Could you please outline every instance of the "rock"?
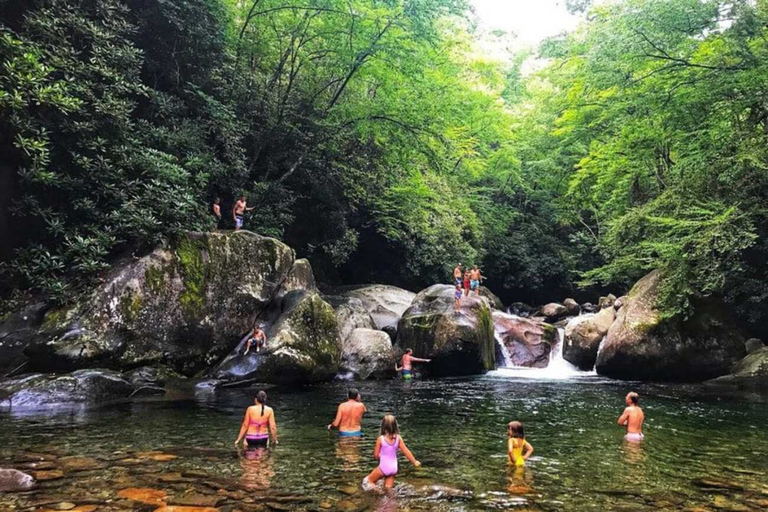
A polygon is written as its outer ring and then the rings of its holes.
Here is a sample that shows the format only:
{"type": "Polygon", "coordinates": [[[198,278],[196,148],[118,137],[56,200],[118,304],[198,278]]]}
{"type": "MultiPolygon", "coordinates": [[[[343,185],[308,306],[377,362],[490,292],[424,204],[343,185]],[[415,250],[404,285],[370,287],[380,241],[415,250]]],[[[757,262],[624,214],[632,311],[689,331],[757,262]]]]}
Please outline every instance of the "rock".
{"type": "Polygon", "coordinates": [[[580,307],[577,301],[571,298],[567,298],[563,303],[569,315],[578,315],[580,311],[580,307]]]}
{"type": "Polygon", "coordinates": [[[331,304],[335,311],[339,328],[340,340],[346,340],[353,331],[358,328],[371,329],[376,329],[376,324],[364,302],[360,299],[355,297],[335,296],[326,296],[327,301],[331,304]]]}
{"type": "Polygon", "coordinates": [[[32,471],[34,478],[38,481],[49,481],[56,480],[60,479],[64,477],[63,471],[59,470],[47,470],[43,471],[32,471]]]}
{"type": "Polygon", "coordinates": [[[180,506],[162,506],[162,507],[155,509],[154,512],[220,512],[219,508],[207,507],[202,507],[180,506]]]}
{"type": "Polygon", "coordinates": [[[221,363],[212,369],[209,375],[219,380],[234,381],[248,379],[256,379],[263,382],[291,384],[298,384],[330,380],[339,371],[341,346],[337,321],[332,307],[320,297],[319,292],[295,290],[285,295],[280,302],[280,314],[277,321],[265,330],[269,340],[266,349],[258,353],[253,351],[243,356],[246,340],[242,340],[240,345],[221,363]]]}
{"type": "Polygon", "coordinates": [[[541,308],[540,313],[550,321],[554,321],[559,319],[563,317],[568,313],[568,309],[564,305],[557,303],[549,303],[541,308]]]}
{"type": "Polygon", "coordinates": [[[354,502],[350,500],[340,500],[336,505],[337,509],[341,512],[355,512],[361,509],[359,505],[354,502]]]}
{"type": "Polygon", "coordinates": [[[533,316],[537,311],[537,309],[524,303],[520,302],[515,302],[509,305],[508,311],[510,314],[521,317],[526,318],[533,316]]]}
{"type": "Polygon", "coordinates": [[[580,309],[582,313],[593,313],[598,312],[599,308],[593,304],[589,302],[586,302],[582,304],[580,309]]]}
{"type": "Polygon", "coordinates": [[[133,386],[117,372],[103,369],[90,369],[88,370],[79,370],[67,375],[57,376],[51,376],[35,374],[19,378],[0,381],[0,408],[23,409],[34,409],[72,404],[90,404],[100,402],[127,398],[134,390],[133,386]]]}
{"type": "Polygon", "coordinates": [[[158,507],[164,507],[167,496],[166,492],[162,490],[149,488],[129,488],[118,491],[117,495],[122,498],[137,502],[155,506],[158,507]]]}
{"type": "Polygon", "coordinates": [[[30,475],[14,469],[0,469],[0,492],[14,492],[27,491],[35,487],[35,479],[30,475]]]}
{"type": "Polygon", "coordinates": [[[748,355],[759,350],[765,347],[764,343],[760,339],[756,338],[749,338],[745,343],[745,348],[748,355]]]}
{"type": "Polygon", "coordinates": [[[355,374],[361,379],[378,378],[394,375],[395,371],[395,357],[390,336],[386,332],[370,329],[359,328],[352,331],[350,336],[341,343],[342,349],[341,355],[342,361],[342,368],[355,374]]]}
{"type": "Polygon", "coordinates": [[[314,274],[309,260],[303,258],[295,260],[288,275],[279,289],[280,293],[283,294],[298,290],[305,291],[316,291],[316,284],[314,274]]]}
{"type": "Polygon", "coordinates": [[[478,374],[495,368],[495,351],[494,330],[490,307],[486,299],[472,296],[463,298],[460,312],[454,312],[454,287],[447,285],[434,285],[422,291],[413,299],[413,303],[405,312],[398,325],[397,346],[401,351],[412,347],[416,356],[433,359],[431,363],[419,366],[429,373],[440,376],[478,374]]]}
{"type": "Polygon", "coordinates": [[[501,300],[486,287],[485,286],[481,286],[477,289],[478,295],[487,299],[492,309],[502,311],[504,310],[504,306],[501,300]]]}
{"type": "Polygon", "coordinates": [[[215,507],[226,499],[221,496],[215,495],[207,495],[195,493],[190,493],[172,497],[167,500],[168,505],[174,505],[192,507],[215,507]]]}
{"type": "Polygon", "coordinates": [[[392,286],[382,285],[364,285],[360,286],[342,287],[333,290],[332,294],[348,298],[356,298],[361,301],[365,309],[370,315],[374,322],[374,328],[380,330],[390,326],[397,326],[406,309],[410,307],[415,296],[412,292],[392,286]]]}
{"type": "Polygon", "coordinates": [[[740,389],[755,390],[759,390],[768,388],[768,347],[764,347],[749,354],[733,366],[730,374],[705,382],[710,386],[725,386],[740,389]]]}
{"type": "Polygon", "coordinates": [[[570,320],[565,328],[563,352],[563,358],[586,372],[594,368],[600,343],[607,334],[616,317],[616,311],[612,308],[606,308],[597,313],[591,313],[579,316],[570,320]]]}
{"type": "Polygon", "coordinates": [[[548,365],[551,348],[555,345],[557,335],[555,327],[538,320],[525,318],[500,312],[494,310],[492,317],[496,334],[505,345],[510,361],[504,363],[520,366],[536,368],[543,368],[548,365]]]}
{"type": "Polygon", "coordinates": [[[124,376],[134,387],[138,388],[144,386],[152,386],[163,387],[169,381],[175,379],[182,379],[184,377],[166,366],[161,365],[151,366],[147,366],[138,368],[129,372],[126,372],[124,376]]]}
{"type": "Polygon", "coordinates": [[[72,471],[82,471],[100,469],[102,469],[106,466],[98,461],[90,457],[73,456],[71,457],[63,457],[57,460],[66,472],[72,471]]]}
{"type": "Polygon", "coordinates": [[[293,287],[309,286],[306,264],[295,262],[294,251],[281,242],[245,231],[229,233],[188,233],[179,237],[169,248],[158,248],[146,256],[116,264],[100,286],[70,307],[47,312],[37,335],[37,342],[28,346],[24,353],[30,358],[30,369],[37,371],[65,371],[77,368],[99,366],[130,368],[162,362],[177,371],[190,375],[206,367],[229,352],[236,343],[252,325],[255,319],[274,299],[284,282],[293,287]],[[292,277],[292,269],[300,274],[292,277]]]}
{"type": "Polygon", "coordinates": [[[24,369],[28,361],[24,351],[30,343],[34,343],[37,335],[37,328],[42,320],[47,309],[46,305],[42,303],[36,303],[27,306],[17,312],[10,314],[0,322],[0,377],[19,368],[24,369]]]}
{"type": "Polygon", "coordinates": [[[613,294],[609,294],[609,295],[604,297],[600,297],[598,303],[598,309],[602,309],[614,306],[616,298],[613,294]]]}
{"type": "Polygon", "coordinates": [[[631,290],[626,304],[620,310],[598,352],[596,367],[599,374],[614,378],[638,380],[695,381],[721,376],[729,371],[732,365],[745,355],[744,339],[730,318],[725,314],[726,308],[715,300],[699,301],[693,304],[694,312],[691,318],[685,319],[679,316],[663,319],[655,307],[662,278],[661,272],[657,270],[645,276],[631,290]]]}
{"type": "Polygon", "coordinates": [[[625,295],[618,298],[614,303],[614,308],[617,310],[621,309],[626,303],[628,299],[629,298],[625,295]]]}

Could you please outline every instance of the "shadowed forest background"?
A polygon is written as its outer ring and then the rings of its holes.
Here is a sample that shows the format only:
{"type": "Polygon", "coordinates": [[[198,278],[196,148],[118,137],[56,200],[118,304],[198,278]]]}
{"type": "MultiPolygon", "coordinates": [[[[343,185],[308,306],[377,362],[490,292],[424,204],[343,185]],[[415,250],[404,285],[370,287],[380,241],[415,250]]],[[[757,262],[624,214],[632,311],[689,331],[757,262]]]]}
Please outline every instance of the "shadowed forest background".
{"type": "Polygon", "coordinates": [[[597,286],[623,291],[650,269],[661,268],[667,276],[660,304],[667,315],[689,312],[697,298],[713,295],[725,299],[748,328],[758,333],[767,325],[768,210],[768,1],[629,0],[604,3],[572,2],[569,8],[584,11],[585,21],[572,33],[547,40],[536,50],[516,53],[506,63],[486,57],[476,44],[476,31],[467,2],[457,0],[0,0],[0,231],[3,310],[33,295],[64,303],[88,288],[116,257],[143,252],[183,230],[209,230],[215,226],[209,203],[220,195],[226,220],[235,197],[243,192],[255,210],[246,218],[246,229],[282,239],[311,261],[320,280],[329,283],[381,282],[415,289],[446,280],[456,263],[481,265],[492,289],[505,301],[543,302],[597,286]]]}

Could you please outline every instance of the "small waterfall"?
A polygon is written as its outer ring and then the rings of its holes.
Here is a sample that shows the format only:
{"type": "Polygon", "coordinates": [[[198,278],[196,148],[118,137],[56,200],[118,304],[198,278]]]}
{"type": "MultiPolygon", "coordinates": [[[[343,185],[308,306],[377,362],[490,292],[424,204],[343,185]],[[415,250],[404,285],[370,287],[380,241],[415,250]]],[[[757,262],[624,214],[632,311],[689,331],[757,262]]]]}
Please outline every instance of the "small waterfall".
{"type": "Polygon", "coordinates": [[[496,341],[497,351],[497,361],[502,362],[499,366],[505,368],[514,367],[509,351],[504,342],[501,336],[498,332],[494,330],[494,336],[496,341]],[[498,356],[502,356],[499,358],[498,356]]]}

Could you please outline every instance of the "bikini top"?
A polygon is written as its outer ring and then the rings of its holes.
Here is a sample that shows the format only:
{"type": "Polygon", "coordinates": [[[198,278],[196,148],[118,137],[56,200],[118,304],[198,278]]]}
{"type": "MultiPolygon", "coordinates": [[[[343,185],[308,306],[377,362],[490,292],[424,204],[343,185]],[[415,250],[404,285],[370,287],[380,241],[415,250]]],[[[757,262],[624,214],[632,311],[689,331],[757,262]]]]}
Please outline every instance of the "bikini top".
{"type": "Polygon", "coordinates": [[[269,421],[268,417],[264,417],[264,413],[262,408],[262,416],[259,420],[255,420],[249,417],[249,426],[255,425],[258,428],[268,425],[269,421]]]}

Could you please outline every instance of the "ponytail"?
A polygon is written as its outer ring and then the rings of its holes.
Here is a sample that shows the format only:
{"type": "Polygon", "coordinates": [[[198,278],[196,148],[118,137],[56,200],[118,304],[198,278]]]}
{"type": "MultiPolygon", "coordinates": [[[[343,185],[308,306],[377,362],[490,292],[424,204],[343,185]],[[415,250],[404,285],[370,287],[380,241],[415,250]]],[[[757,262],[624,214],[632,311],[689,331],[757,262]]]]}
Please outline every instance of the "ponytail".
{"type": "Polygon", "coordinates": [[[267,396],[265,391],[262,390],[257,393],[256,400],[262,407],[261,412],[261,416],[265,415],[264,414],[266,401],[267,401],[267,396]]]}

